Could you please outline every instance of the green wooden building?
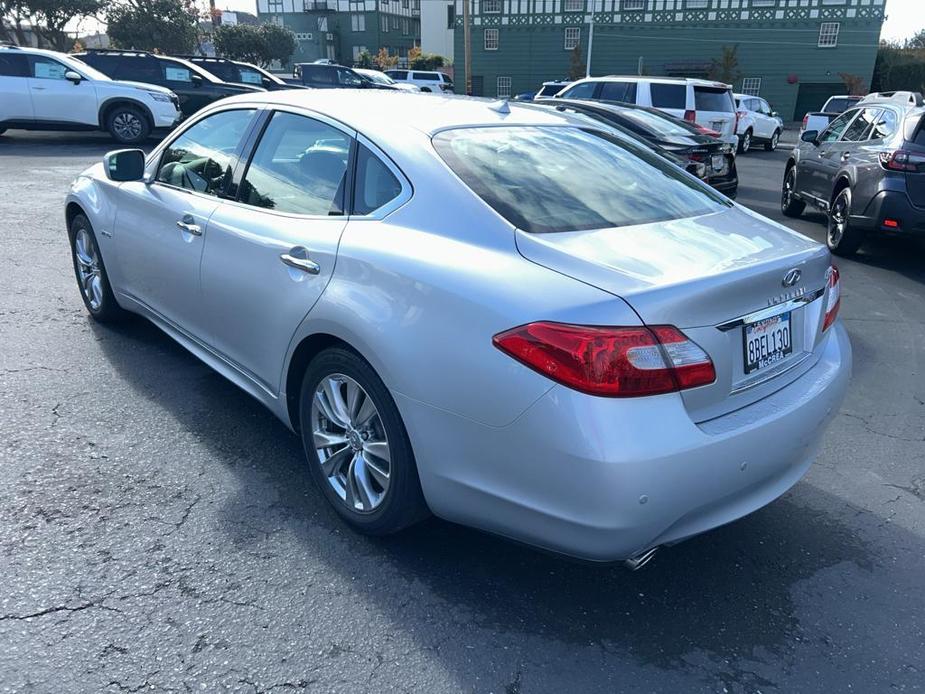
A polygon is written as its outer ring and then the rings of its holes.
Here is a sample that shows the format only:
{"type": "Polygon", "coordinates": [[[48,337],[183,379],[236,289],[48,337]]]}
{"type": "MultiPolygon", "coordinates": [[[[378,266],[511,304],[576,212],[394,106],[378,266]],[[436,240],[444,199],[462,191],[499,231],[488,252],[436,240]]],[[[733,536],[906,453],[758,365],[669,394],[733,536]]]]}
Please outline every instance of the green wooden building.
{"type": "MultiPolygon", "coordinates": [[[[473,94],[504,97],[537,90],[542,81],[567,78],[574,45],[581,45],[581,66],[585,65],[587,45],[591,42],[591,76],[612,74],[693,77],[708,77],[714,61],[722,60],[724,50],[735,48],[738,62],[734,90],[765,97],[784,119],[799,119],[808,111],[819,109],[828,96],[847,91],[839,73],[859,76],[869,85],[873,71],[886,0],[470,0],[473,94]],[[588,40],[593,21],[593,39],[588,40]]],[[[463,0],[453,0],[457,84],[463,85],[463,0]]]]}
{"type": "MultiPolygon", "coordinates": [[[[383,47],[403,65],[407,60],[408,51],[415,46],[420,46],[420,22],[421,0],[257,0],[258,17],[262,23],[273,22],[286,26],[296,34],[298,47],[290,62],[310,62],[322,58],[329,58],[345,65],[352,65],[361,51],[366,50],[374,56],[383,47]]],[[[292,64],[279,67],[287,70],[292,64]]]]}

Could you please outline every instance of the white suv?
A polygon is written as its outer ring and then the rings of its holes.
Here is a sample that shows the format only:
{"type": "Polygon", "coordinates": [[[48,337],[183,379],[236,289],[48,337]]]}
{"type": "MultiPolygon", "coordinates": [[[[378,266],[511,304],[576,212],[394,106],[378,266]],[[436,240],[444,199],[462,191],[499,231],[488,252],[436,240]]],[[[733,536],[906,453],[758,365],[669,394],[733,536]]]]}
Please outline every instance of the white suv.
{"type": "Polygon", "coordinates": [[[765,150],[774,151],[778,144],[779,138],[783,130],[783,122],[764,99],[755,96],[742,94],[734,94],[737,111],[737,134],[739,138],[739,153],[746,153],[754,143],[764,143],[765,150]]]}
{"type": "Polygon", "coordinates": [[[113,80],[81,61],[66,54],[45,50],[11,46],[0,46],[0,134],[7,129],[42,130],[106,130],[121,144],[136,144],[146,139],[154,128],[172,128],[181,118],[178,97],[170,90],[154,85],[113,80]]]}
{"type": "Polygon", "coordinates": [[[583,78],[556,94],[556,98],[586,99],[621,102],[656,108],[664,112],[725,136],[735,135],[736,123],[736,114],[730,85],[714,81],[686,78],[622,76],[583,78]]]}
{"type": "Polygon", "coordinates": [[[402,83],[409,83],[418,86],[422,92],[433,92],[437,93],[448,92],[452,93],[454,90],[454,85],[450,77],[443,73],[438,71],[431,71],[396,69],[386,70],[384,73],[397,82],[402,83]]]}

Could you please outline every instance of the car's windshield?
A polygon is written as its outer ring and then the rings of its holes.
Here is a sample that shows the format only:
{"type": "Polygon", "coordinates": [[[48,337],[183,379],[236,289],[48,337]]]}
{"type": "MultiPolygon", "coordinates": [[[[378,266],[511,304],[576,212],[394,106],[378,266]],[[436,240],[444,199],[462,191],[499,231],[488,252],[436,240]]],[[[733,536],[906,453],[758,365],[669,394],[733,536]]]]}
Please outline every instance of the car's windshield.
{"type": "Polygon", "coordinates": [[[554,84],[550,85],[543,85],[539,92],[539,96],[543,96],[545,97],[552,96],[556,94],[567,86],[566,84],[554,84]]]}
{"type": "Polygon", "coordinates": [[[390,85],[395,84],[395,81],[385,74],[374,70],[367,70],[356,70],[362,76],[374,82],[381,84],[390,85]]]}
{"type": "Polygon", "coordinates": [[[527,232],[553,232],[616,227],[691,217],[720,211],[730,203],[653,152],[598,130],[570,127],[505,126],[453,129],[434,136],[435,147],[448,166],[477,194],[513,225],[527,232]]]}
{"type": "Polygon", "coordinates": [[[102,81],[110,81],[111,78],[79,59],[72,56],[64,55],[58,55],[57,58],[81,72],[90,79],[102,81]]]}

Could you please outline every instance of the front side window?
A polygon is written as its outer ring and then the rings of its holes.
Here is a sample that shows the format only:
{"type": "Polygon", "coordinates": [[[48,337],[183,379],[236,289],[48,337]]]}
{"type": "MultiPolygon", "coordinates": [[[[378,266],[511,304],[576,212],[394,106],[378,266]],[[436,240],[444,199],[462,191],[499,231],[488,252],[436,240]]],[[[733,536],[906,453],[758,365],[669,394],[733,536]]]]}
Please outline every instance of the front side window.
{"type": "Polygon", "coordinates": [[[650,83],[650,93],[653,106],[657,108],[684,110],[686,109],[687,90],[686,85],[682,84],[656,83],[650,83]]]}
{"type": "Polygon", "coordinates": [[[649,149],[595,130],[572,127],[509,126],[468,128],[445,131],[434,137],[435,147],[448,166],[478,195],[514,226],[528,232],[553,232],[617,227],[698,216],[726,209],[730,203],[649,149]]]}
{"type": "Polygon", "coordinates": [[[351,139],[340,130],[314,119],[289,113],[277,112],[272,118],[255,150],[241,185],[239,201],[250,205],[280,212],[319,216],[340,215],[344,213],[344,194],[351,139]]]}
{"type": "Polygon", "coordinates": [[[207,117],[185,131],[164,149],[156,177],[158,182],[211,195],[218,195],[223,193],[231,179],[242,142],[251,122],[254,113],[254,109],[222,111],[207,117]]]}
{"type": "Polygon", "coordinates": [[[360,215],[367,215],[382,207],[397,197],[401,192],[402,188],[401,184],[388,167],[365,146],[360,145],[357,153],[356,176],[353,203],[353,214],[360,215]]]}
{"type": "Polygon", "coordinates": [[[192,74],[191,70],[181,64],[176,64],[164,61],[162,65],[164,79],[170,81],[192,83],[192,74]]]}
{"type": "Polygon", "coordinates": [[[838,140],[849,124],[858,112],[858,109],[851,109],[843,113],[831,122],[820,138],[820,142],[832,142],[838,140]]]}
{"type": "Polygon", "coordinates": [[[593,98],[598,84],[597,82],[583,82],[572,87],[562,94],[562,98],[581,99],[588,99],[593,98]]]}
{"type": "Polygon", "coordinates": [[[261,85],[263,82],[263,75],[259,72],[255,70],[243,67],[239,68],[240,76],[239,81],[243,83],[250,84],[261,85]]]}
{"type": "Polygon", "coordinates": [[[68,69],[65,65],[55,60],[41,56],[32,56],[32,76],[36,78],[45,79],[65,79],[65,74],[68,69]]]}
{"type": "Polygon", "coordinates": [[[611,82],[609,81],[602,84],[599,97],[601,100],[614,101],[629,103],[636,103],[636,82],[611,82]]]}
{"type": "Polygon", "coordinates": [[[344,86],[353,87],[359,87],[363,82],[362,78],[358,75],[350,70],[339,68],[338,67],[337,72],[338,83],[344,86]]]}

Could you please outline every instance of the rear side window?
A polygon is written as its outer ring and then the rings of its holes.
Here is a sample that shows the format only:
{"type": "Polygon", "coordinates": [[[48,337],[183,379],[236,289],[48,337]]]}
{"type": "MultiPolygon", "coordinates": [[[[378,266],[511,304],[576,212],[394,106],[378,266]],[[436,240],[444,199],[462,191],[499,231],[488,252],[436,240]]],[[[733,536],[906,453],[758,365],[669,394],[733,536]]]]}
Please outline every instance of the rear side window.
{"type": "Polygon", "coordinates": [[[420,80],[425,81],[441,81],[437,73],[419,72],[412,72],[412,79],[420,80]]]}
{"type": "Polygon", "coordinates": [[[337,83],[335,70],[323,67],[306,65],[302,67],[302,73],[305,80],[312,83],[333,85],[337,83]]]}
{"type": "Polygon", "coordinates": [[[437,151],[451,169],[478,195],[513,225],[527,232],[550,232],[617,227],[690,217],[718,211],[728,206],[721,197],[650,150],[596,130],[567,127],[512,126],[508,127],[466,128],[441,132],[433,140],[437,151]]]}
{"type": "Polygon", "coordinates": [[[224,63],[216,61],[203,61],[205,62],[194,61],[195,64],[216,76],[223,81],[234,82],[239,81],[238,68],[232,64],[224,63]]]}
{"type": "Polygon", "coordinates": [[[687,89],[685,84],[679,84],[650,83],[650,90],[652,105],[657,108],[661,108],[682,110],[686,110],[686,97],[687,89]]]}
{"type": "Polygon", "coordinates": [[[277,111],[268,125],[255,151],[241,185],[239,201],[247,204],[280,212],[319,216],[341,215],[344,211],[344,194],[351,139],[344,133],[331,126],[308,117],[277,111]]]}
{"type": "Polygon", "coordinates": [[[155,60],[150,60],[142,58],[126,58],[117,63],[116,68],[116,79],[142,82],[161,81],[163,78],[163,74],[159,65],[155,60]]]}
{"type": "Polygon", "coordinates": [[[726,89],[709,87],[704,87],[694,86],[695,109],[700,111],[719,112],[734,112],[734,107],[733,100],[730,92],[726,89]]]}
{"type": "Polygon", "coordinates": [[[29,67],[27,58],[23,55],[5,53],[0,53],[0,76],[29,77],[29,67]]]}
{"type": "Polygon", "coordinates": [[[868,108],[864,108],[860,113],[856,119],[850,123],[843,133],[842,140],[850,142],[857,142],[867,140],[873,128],[875,123],[879,118],[882,109],[868,108]]]}
{"type": "Polygon", "coordinates": [[[586,82],[575,85],[562,94],[562,97],[576,99],[589,99],[593,97],[599,83],[595,82],[586,82]]]}
{"type": "Polygon", "coordinates": [[[219,112],[201,120],[184,132],[164,150],[156,177],[156,181],[169,185],[211,195],[222,194],[231,179],[242,141],[254,114],[253,109],[219,112]]]}
{"type": "Polygon", "coordinates": [[[870,139],[884,139],[892,136],[895,132],[897,128],[898,120],[896,113],[889,109],[883,109],[880,113],[873,128],[870,139]]]}
{"type": "MultiPolygon", "coordinates": [[[[913,144],[925,147],[925,116],[922,116],[919,120],[918,125],[914,132],[914,135],[908,138],[912,144],[913,144]]],[[[909,131],[907,128],[907,134],[909,131]]]]}
{"type": "Polygon", "coordinates": [[[602,100],[616,101],[630,103],[636,103],[636,96],[637,86],[635,82],[608,82],[602,83],[601,90],[599,97],[602,100]]]}
{"type": "Polygon", "coordinates": [[[396,80],[406,80],[408,75],[407,71],[391,70],[384,73],[396,80]]]}
{"type": "Polygon", "coordinates": [[[384,163],[365,146],[360,145],[357,155],[356,176],[353,204],[353,213],[359,215],[369,214],[382,207],[395,198],[401,193],[401,184],[384,163]]]}

